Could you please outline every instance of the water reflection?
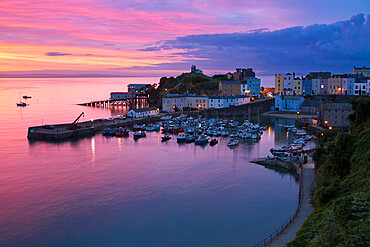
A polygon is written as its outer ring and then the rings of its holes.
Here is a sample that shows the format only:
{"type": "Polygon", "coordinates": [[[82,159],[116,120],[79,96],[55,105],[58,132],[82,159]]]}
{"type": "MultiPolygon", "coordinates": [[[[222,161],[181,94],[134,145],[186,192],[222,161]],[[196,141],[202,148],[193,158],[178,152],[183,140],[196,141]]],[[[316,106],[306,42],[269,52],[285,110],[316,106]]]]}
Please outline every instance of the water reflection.
{"type": "Polygon", "coordinates": [[[96,164],[95,163],[95,139],[93,136],[91,139],[91,145],[92,159],[92,165],[96,164]]]}

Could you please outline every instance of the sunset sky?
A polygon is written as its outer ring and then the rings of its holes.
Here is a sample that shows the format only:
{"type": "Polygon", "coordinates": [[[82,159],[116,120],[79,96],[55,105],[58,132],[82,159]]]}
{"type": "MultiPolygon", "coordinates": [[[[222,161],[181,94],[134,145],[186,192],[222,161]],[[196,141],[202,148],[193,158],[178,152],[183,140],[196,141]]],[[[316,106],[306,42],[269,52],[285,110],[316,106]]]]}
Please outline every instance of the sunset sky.
{"type": "Polygon", "coordinates": [[[130,76],[165,76],[176,75],[188,70],[193,63],[208,75],[230,71],[234,71],[235,67],[253,67],[257,75],[270,75],[289,72],[304,73],[311,71],[351,72],[353,66],[370,66],[370,0],[312,0],[308,1],[294,0],[246,0],[242,1],[226,0],[175,0],[171,1],[155,0],[150,1],[142,0],[133,1],[127,0],[0,0],[0,76],[36,76],[40,75],[67,76],[85,75],[130,76]]]}

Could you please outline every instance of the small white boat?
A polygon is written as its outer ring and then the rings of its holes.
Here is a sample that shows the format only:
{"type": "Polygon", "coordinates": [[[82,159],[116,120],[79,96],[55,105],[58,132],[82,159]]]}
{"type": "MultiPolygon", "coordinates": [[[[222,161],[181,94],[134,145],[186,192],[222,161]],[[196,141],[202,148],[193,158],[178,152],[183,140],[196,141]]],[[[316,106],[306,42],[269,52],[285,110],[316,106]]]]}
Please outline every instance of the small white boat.
{"type": "Polygon", "coordinates": [[[228,147],[235,147],[239,145],[239,144],[238,140],[236,140],[230,139],[228,143],[227,144],[228,147]]]}
{"type": "Polygon", "coordinates": [[[164,116],[159,119],[163,121],[164,121],[172,119],[172,116],[168,115],[169,116],[164,116]]]}

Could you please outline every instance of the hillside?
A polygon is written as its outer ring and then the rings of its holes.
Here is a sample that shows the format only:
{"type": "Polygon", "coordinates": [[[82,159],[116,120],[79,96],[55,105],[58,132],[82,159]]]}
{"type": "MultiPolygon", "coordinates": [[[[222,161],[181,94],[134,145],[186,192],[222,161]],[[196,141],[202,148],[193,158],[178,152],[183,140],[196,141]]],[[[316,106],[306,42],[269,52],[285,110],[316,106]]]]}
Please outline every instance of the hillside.
{"type": "Polygon", "coordinates": [[[293,241],[287,245],[290,247],[295,246],[370,246],[370,238],[369,234],[370,224],[369,214],[370,190],[370,119],[369,115],[370,109],[370,98],[361,98],[352,102],[353,113],[349,117],[352,126],[350,132],[334,131],[328,131],[318,135],[321,147],[314,153],[313,158],[316,164],[317,182],[317,186],[313,194],[313,203],[316,209],[305,222],[293,241]]]}
{"type": "Polygon", "coordinates": [[[150,101],[151,105],[160,106],[161,99],[164,94],[182,94],[186,92],[197,94],[205,94],[209,95],[213,94],[217,94],[218,88],[218,84],[220,80],[227,80],[226,76],[222,75],[218,75],[211,77],[207,76],[203,74],[196,74],[184,73],[176,77],[162,77],[160,80],[158,85],[153,85],[149,92],[150,101]]]}

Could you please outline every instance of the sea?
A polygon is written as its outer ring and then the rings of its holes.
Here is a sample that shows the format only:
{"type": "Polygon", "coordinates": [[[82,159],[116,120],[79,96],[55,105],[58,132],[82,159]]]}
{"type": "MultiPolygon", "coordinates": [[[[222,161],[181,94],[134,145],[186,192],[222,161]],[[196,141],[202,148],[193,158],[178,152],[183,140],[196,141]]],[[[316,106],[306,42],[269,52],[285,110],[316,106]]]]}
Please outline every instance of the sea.
{"type": "Polygon", "coordinates": [[[32,78],[0,79],[0,246],[121,246],[136,247],[213,246],[218,247],[235,246],[252,246],[273,232],[291,216],[297,207],[299,184],[297,177],[293,174],[253,164],[251,160],[269,155],[269,149],[287,144],[292,138],[291,133],[285,131],[279,124],[294,124],[294,120],[278,120],[271,117],[254,117],[249,120],[266,125],[267,129],[258,142],[242,142],[237,148],[231,149],[226,146],[228,138],[219,137],[219,144],[212,146],[197,146],[193,144],[177,144],[175,135],[167,142],[161,143],[161,132],[151,132],[144,138],[134,141],[132,135],[128,138],[105,137],[100,133],[91,137],[58,142],[32,141],[27,139],[27,127],[49,124],[71,123],[83,112],[82,122],[92,119],[115,117],[126,114],[127,108],[107,108],[80,106],[79,103],[108,99],[111,92],[126,91],[129,83],[158,83],[159,78],[32,78]],[[27,102],[27,107],[19,107],[15,104],[21,101],[27,102]],[[22,95],[30,95],[30,99],[22,99],[22,95]]]}

